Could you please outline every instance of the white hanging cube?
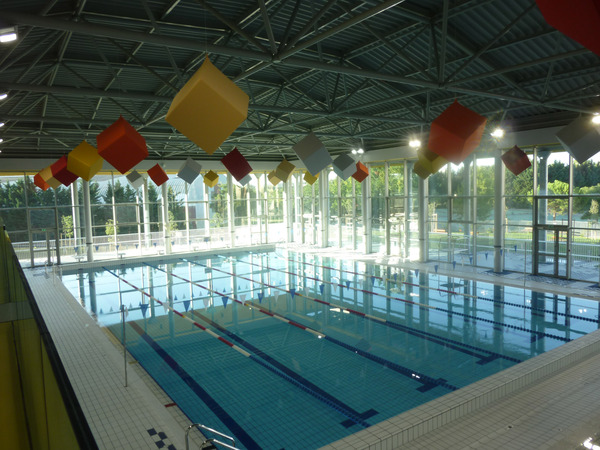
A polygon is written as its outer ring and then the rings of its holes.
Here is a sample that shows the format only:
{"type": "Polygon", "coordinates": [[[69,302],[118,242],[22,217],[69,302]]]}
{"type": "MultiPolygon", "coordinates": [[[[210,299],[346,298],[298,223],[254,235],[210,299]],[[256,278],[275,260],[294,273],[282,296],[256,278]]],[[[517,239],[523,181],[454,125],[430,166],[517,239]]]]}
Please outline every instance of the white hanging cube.
{"type": "Polygon", "coordinates": [[[144,179],[142,175],[138,172],[135,170],[126,175],[127,179],[132,188],[136,190],[143,185],[144,179]]]}
{"type": "Polygon", "coordinates": [[[332,158],[322,142],[317,137],[313,132],[312,132],[292,147],[298,157],[304,164],[311,175],[315,176],[325,168],[332,162],[332,158]]]}
{"type": "Polygon", "coordinates": [[[347,154],[342,154],[337,157],[333,162],[333,169],[336,174],[344,181],[353,175],[356,171],[356,164],[353,158],[347,154]]]}
{"type": "Polygon", "coordinates": [[[192,184],[199,175],[201,170],[201,165],[197,162],[190,158],[187,159],[181,167],[177,175],[177,176],[185,181],[189,184],[192,184]]]}
{"type": "Polygon", "coordinates": [[[593,123],[589,117],[580,117],[567,125],[557,132],[556,136],[562,145],[573,157],[577,162],[581,164],[593,156],[600,151],[600,126],[593,123]]]}

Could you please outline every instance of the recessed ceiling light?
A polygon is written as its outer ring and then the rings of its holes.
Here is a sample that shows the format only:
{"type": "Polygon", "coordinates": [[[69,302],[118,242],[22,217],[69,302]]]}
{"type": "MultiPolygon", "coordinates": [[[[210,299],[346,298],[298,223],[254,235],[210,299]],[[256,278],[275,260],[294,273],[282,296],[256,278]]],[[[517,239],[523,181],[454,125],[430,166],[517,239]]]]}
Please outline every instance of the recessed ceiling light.
{"type": "Polygon", "coordinates": [[[17,39],[17,32],[16,27],[12,26],[14,27],[0,28],[0,43],[6,43],[14,41],[17,39]]]}
{"type": "Polygon", "coordinates": [[[0,127],[2,127],[6,124],[4,122],[0,122],[0,127]]]}
{"type": "Polygon", "coordinates": [[[409,146],[412,148],[419,148],[421,145],[421,141],[417,139],[411,139],[413,140],[409,141],[409,146]]]}
{"type": "Polygon", "coordinates": [[[491,137],[492,136],[496,138],[502,138],[504,135],[504,130],[501,128],[497,128],[491,133],[491,137]]]}
{"type": "Polygon", "coordinates": [[[592,122],[595,124],[600,124],[600,115],[594,115],[592,119],[592,122]]]}
{"type": "Polygon", "coordinates": [[[0,100],[3,100],[7,98],[8,96],[8,94],[6,93],[0,93],[0,100]]]}

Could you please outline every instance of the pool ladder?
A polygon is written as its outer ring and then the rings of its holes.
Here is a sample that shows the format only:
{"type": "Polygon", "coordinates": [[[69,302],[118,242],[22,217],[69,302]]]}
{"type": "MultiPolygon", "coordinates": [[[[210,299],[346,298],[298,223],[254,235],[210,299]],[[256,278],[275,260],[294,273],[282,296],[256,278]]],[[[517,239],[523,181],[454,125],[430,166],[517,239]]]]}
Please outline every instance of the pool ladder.
{"type": "Polygon", "coordinates": [[[239,450],[235,445],[235,439],[218,431],[199,423],[193,423],[187,427],[185,434],[185,446],[186,450],[189,450],[189,433],[192,428],[200,428],[208,431],[226,439],[231,441],[231,445],[221,441],[215,438],[206,439],[201,443],[201,448],[203,448],[205,444],[209,443],[214,444],[218,444],[223,447],[234,450],[239,450]]]}

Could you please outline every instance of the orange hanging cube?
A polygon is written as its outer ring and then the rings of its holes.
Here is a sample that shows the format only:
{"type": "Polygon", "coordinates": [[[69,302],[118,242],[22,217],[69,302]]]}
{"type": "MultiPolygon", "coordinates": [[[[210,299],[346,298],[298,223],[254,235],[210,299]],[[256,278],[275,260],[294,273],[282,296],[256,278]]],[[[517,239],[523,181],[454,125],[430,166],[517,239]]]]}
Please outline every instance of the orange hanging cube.
{"type": "Polygon", "coordinates": [[[574,2],[555,0],[536,0],[537,5],[547,23],[567,36],[593,52],[600,57],[600,26],[600,0],[578,0],[574,2]]]}
{"type": "Polygon", "coordinates": [[[55,178],[53,177],[52,173],[51,166],[48,166],[40,171],[39,174],[44,181],[51,187],[55,189],[61,186],[61,182],[55,178]]]}
{"type": "Polygon", "coordinates": [[[284,182],[287,182],[295,168],[294,164],[291,163],[285,159],[280,162],[275,171],[277,178],[284,182]]]}
{"type": "Polygon", "coordinates": [[[239,151],[237,147],[230,151],[227,155],[221,159],[221,161],[227,169],[238,182],[252,172],[252,168],[246,159],[239,151]]]}
{"type": "Polygon", "coordinates": [[[84,140],[69,153],[67,160],[67,168],[69,171],[87,181],[88,181],[101,170],[104,160],[98,153],[97,149],[84,140]]]}
{"type": "Polygon", "coordinates": [[[247,118],[249,99],[248,95],[211,63],[206,57],[203,64],[176,95],[172,102],[165,118],[168,123],[206,152],[212,155],[219,147],[241,124],[247,118]]]}
{"type": "Polygon", "coordinates": [[[96,139],[97,140],[98,154],[123,175],[148,156],[147,146],[144,138],[120,115],[119,119],[99,134],[96,139]]]}
{"type": "Polygon", "coordinates": [[[214,187],[218,184],[219,179],[219,175],[215,172],[211,170],[210,171],[206,173],[203,179],[204,183],[209,187],[213,188],[214,187]]]}
{"type": "Polygon", "coordinates": [[[522,151],[519,147],[515,145],[515,146],[503,154],[501,158],[505,165],[513,174],[518,175],[525,170],[530,167],[531,167],[531,163],[528,158],[525,152],[522,151]]]}
{"type": "Polygon", "coordinates": [[[65,186],[68,186],[74,182],[78,177],[78,176],[70,172],[67,168],[67,156],[63,156],[57,161],[51,165],[52,176],[61,183],[65,186]]]}
{"type": "Polygon", "coordinates": [[[157,186],[161,186],[163,184],[167,181],[168,181],[168,176],[162,167],[158,164],[157,164],[150,168],[147,172],[148,174],[157,186]]]}
{"type": "Polygon", "coordinates": [[[44,191],[45,191],[50,188],[50,185],[45,181],[40,173],[37,173],[34,177],[34,184],[38,187],[44,191]]]}
{"type": "Polygon", "coordinates": [[[431,125],[428,143],[428,149],[447,160],[456,164],[460,164],[479,145],[486,123],[487,119],[462,105],[456,100],[434,120],[431,125]]]}
{"type": "Polygon", "coordinates": [[[368,176],[369,175],[369,171],[367,167],[363,164],[361,162],[357,162],[356,165],[356,171],[352,176],[356,181],[361,182],[365,180],[368,176]]]}
{"type": "Polygon", "coordinates": [[[304,180],[307,184],[312,185],[317,181],[320,174],[320,173],[315,174],[317,175],[313,175],[307,170],[304,175],[304,180]]]}

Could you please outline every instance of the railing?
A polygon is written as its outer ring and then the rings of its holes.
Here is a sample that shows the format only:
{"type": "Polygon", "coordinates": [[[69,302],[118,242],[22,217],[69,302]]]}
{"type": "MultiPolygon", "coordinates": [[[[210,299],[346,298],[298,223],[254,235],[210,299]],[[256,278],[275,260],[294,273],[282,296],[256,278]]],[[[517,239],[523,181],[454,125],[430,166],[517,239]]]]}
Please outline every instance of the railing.
{"type": "Polygon", "coordinates": [[[189,433],[191,429],[196,428],[200,428],[210,432],[228,440],[231,441],[231,445],[223,442],[215,438],[207,438],[201,443],[201,448],[203,448],[205,444],[209,443],[214,444],[218,444],[226,448],[234,450],[240,450],[235,446],[236,444],[234,438],[227,435],[204,425],[199,423],[195,423],[188,426],[185,433],[185,442],[186,450],[189,450],[189,433]]]}
{"type": "MultiPolygon", "coordinates": [[[[14,385],[20,385],[22,406],[29,448],[70,448],[93,449],[98,448],[50,335],[4,227],[0,227],[0,304],[14,303],[16,315],[11,322],[14,332],[14,348],[17,361],[0,361],[9,375],[15,377],[14,385]]],[[[3,443],[8,449],[11,445],[10,440],[6,442],[7,429],[3,434],[3,443]]]]}

